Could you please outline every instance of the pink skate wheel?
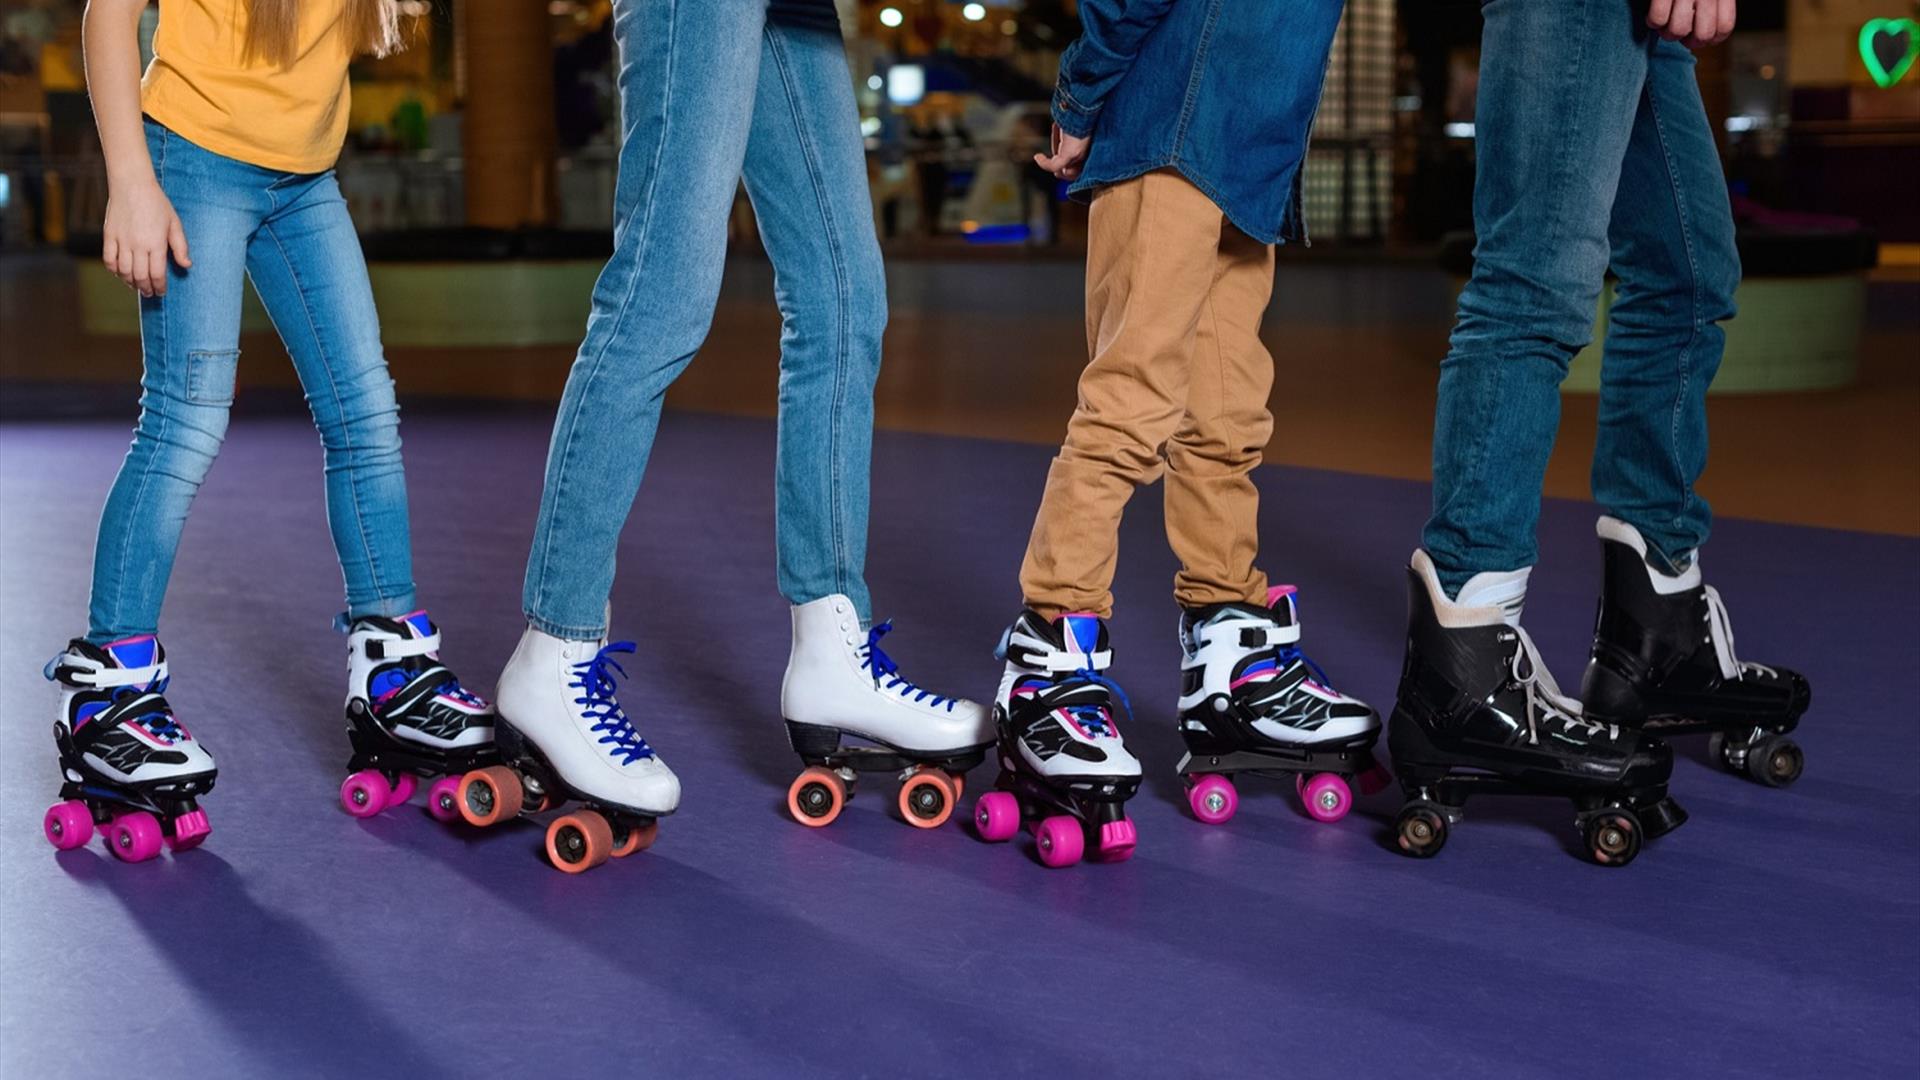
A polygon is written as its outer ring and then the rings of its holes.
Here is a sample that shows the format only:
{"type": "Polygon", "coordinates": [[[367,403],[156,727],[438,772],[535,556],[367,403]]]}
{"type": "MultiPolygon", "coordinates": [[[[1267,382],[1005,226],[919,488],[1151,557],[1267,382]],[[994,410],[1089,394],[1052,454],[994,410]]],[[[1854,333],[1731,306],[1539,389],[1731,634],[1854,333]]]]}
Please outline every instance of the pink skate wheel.
{"type": "Polygon", "coordinates": [[[343,809],[353,817],[366,818],[377,815],[385,808],[392,789],[385,778],[378,770],[366,769],[351,774],[343,782],[340,789],[340,802],[343,809]]]}
{"type": "Polygon", "coordinates": [[[461,817],[458,800],[459,778],[454,776],[442,776],[429,787],[427,799],[427,808],[435,820],[445,823],[457,820],[461,817]]]}
{"type": "Polygon", "coordinates": [[[90,809],[81,800],[67,800],[49,808],[43,820],[43,829],[47,840],[58,850],[72,850],[85,846],[91,839],[94,833],[94,824],[90,809]]]}
{"type": "Polygon", "coordinates": [[[1040,861],[1050,868],[1063,868],[1079,862],[1084,854],[1084,835],[1080,821],[1069,815],[1055,815],[1042,821],[1034,833],[1040,861]]]}
{"type": "Polygon", "coordinates": [[[1017,798],[1010,793],[1003,791],[991,791],[981,795],[976,801],[973,817],[976,829],[981,839],[990,842],[1004,842],[1016,835],[1020,827],[1020,814],[1017,798]]]}
{"type": "Polygon", "coordinates": [[[125,862],[134,863],[150,860],[160,853],[163,841],[163,831],[157,819],[147,811],[134,811],[117,816],[107,827],[106,839],[115,856],[125,862]]]}
{"type": "Polygon", "coordinates": [[[1200,777],[1188,790],[1188,799],[1191,810],[1199,821],[1211,825],[1223,824],[1235,815],[1238,803],[1237,791],[1230,779],[1223,775],[1211,774],[1200,777]]]}
{"type": "Polygon", "coordinates": [[[402,772],[396,781],[391,783],[391,793],[385,804],[388,809],[405,804],[416,790],[416,779],[413,774],[402,772]]]}
{"type": "Polygon", "coordinates": [[[175,854],[198,847],[212,831],[205,811],[197,809],[188,813],[177,816],[173,822],[173,834],[168,840],[169,847],[175,854]]]}
{"type": "Polygon", "coordinates": [[[1361,795],[1373,795],[1387,788],[1392,782],[1391,774],[1382,766],[1376,764],[1355,777],[1361,795]]]}
{"type": "Polygon", "coordinates": [[[1340,777],[1331,773],[1318,773],[1303,783],[1301,792],[1304,805],[1309,815],[1318,821],[1330,823],[1342,819],[1350,810],[1353,799],[1347,783],[1340,777]]]}
{"type": "Polygon", "coordinates": [[[1121,862],[1130,859],[1134,854],[1137,842],[1136,828],[1129,818],[1108,822],[1101,826],[1096,858],[1104,862],[1121,862]]]}

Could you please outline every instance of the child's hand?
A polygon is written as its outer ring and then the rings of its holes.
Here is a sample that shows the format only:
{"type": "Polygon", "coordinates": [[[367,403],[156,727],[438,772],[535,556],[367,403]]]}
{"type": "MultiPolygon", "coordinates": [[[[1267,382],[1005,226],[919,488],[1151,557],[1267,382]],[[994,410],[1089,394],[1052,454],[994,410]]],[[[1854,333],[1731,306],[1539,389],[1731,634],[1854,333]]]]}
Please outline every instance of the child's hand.
{"type": "Polygon", "coordinates": [[[1069,181],[1077,179],[1081,174],[1091,143],[1091,137],[1080,137],[1064,133],[1056,123],[1052,127],[1051,142],[1052,154],[1036,154],[1034,160],[1037,165],[1059,179],[1069,181]]]}
{"type": "Polygon", "coordinates": [[[1646,20],[1648,26],[1659,31],[1666,39],[1681,41],[1690,48],[1701,48],[1721,43],[1732,33],[1736,18],[1736,0],[1651,0],[1646,20]]]}
{"type": "Polygon", "coordinates": [[[180,219],[158,183],[149,181],[126,190],[111,190],[103,226],[103,264],[144,297],[165,295],[168,277],[167,259],[170,254],[183,270],[191,266],[187,242],[180,219]]]}

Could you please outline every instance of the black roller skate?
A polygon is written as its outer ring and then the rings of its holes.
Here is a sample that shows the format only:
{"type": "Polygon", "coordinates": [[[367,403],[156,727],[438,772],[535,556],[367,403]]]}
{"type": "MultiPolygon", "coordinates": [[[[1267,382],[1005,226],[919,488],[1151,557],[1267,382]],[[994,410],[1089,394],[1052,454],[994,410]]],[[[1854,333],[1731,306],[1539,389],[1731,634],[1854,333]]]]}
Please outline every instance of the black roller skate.
{"type": "Polygon", "coordinates": [[[77,639],[45,666],[44,675],[61,686],[62,696],[54,731],[63,777],[59,803],[49,809],[43,821],[44,835],[60,851],[84,847],[98,830],[114,855],[130,863],[157,857],[163,845],[177,853],[198,846],[211,831],[206,815],[196,801],[213,789],[217,767],[208,751],[178,722],[163,695],[169,678],[165,653],[153,635],[141,635],[99,646],[77,639]]]}
{"type": "Polygon", "coordinates": [[[1003,638],[998,654],[1008,661],[994,711],[1000,769],[994,789],[975,802],[974,821],[981,838],[996,842],[1011,839],[1024,824],[1033,830],[1041,862],[1056,869],[1078,863],[1089,847],[1100,861],[1122,861],[1132,856],[1137,834],[1124,806],[1139,788],[1140,764],[1126,748],[1115,722],[1113,697],[1120,689],[1101,673],[1110,665],[1111,652],[1104,620],[1089,614],[1065,614],[1051,623],[1031,610],[1022,612],[1003,638]]]}
{"type": "Polygon", "coordinates": [[[349,691],[345,708],[352,754],[340,792],[341,807],[354,817],[370,817],[408,801],[419,777],[429,778],[428,810],[439,821],[453,821],[460,817],[455,791],[459,775],[499,761],[494,745],[494,709],[485,701],[461,686],[456,676],[438,659],[442,635],[423,610],[396,618],[372,616],[355,621],[349,632],[349,691]]]}
{"type": "Polygon", "coordinates": [[[1669,576],[1649,565],[1645,541],[1630,524],[1603,516],[1596,527],[1603,544],[1604,580],[1591,656],[1582,685],[1582,698],[1590,718],[1640,729],[1663,738],[1711,732],[1710,754],[1726,768],[1774,788],[1792,783],[1803,772],[1804,753],[1789,735],[1810,703],[1810,686],[1803,676],[1787,669],[1740,661],[1735,657],[1730,619],[1715,588],[1703,584],[1697,558],[1683,575],[1669,576]]]}
{"type": "Polygon", "coordinates": [[[1266,609],[1247,604],[1222,604],[1183,613],[1180,629],[1184,663],[1179,728],[1187,749],[1177,768],[1186,781],[1189,806],[1200,822],[1224,824],[1238,809],[1238,793],[1230,777],[1241,772],[1291,780],[1309,816],[1326,823],[1342,819],[1354,804],[1350,782],[1368,794],[1382,790],[1391,780],[1372,755],[1382,725],[1375,709],[1334,689],[1321,669],[1301,651],[1296,588],[1290,585],[1271,588],[1266,609]]]}
{"type": "Polygon", "coordinates": [[[1421,858],[1438,854],[1472,794],[1552,795],[1572,800],[1587,853],[1600,866],[1625,866],[1638,854],[1645,839],[1660,836],[1685,822],[1685,812],[1666,794],[1672,754],[1667,744],[1617,725],[1598,723],[1584,717],[1579,703],[1562,695],[1524,630],[1505,621],[1500,607],[1466,607],[1447,600],[1426,552],[1416,551],[1409,574],[1411,591],[1408,649],[1388,736],[1394,767],[1408,799],[1397,819],[1397,844],[1404,853],[1421,858]]]}

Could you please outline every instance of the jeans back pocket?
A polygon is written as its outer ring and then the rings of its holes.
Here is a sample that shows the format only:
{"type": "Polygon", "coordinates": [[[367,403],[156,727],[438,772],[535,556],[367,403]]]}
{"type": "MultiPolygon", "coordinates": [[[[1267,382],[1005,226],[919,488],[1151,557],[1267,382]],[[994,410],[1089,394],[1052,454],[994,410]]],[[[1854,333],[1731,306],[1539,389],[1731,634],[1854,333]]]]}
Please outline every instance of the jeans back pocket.
{"type": "Polygon", "coordinates": [[[195,350],[188,353],[186,396],[193,404],[220,406],[231,405],[234,400],[239,349],[229,350],[195,350]]]}

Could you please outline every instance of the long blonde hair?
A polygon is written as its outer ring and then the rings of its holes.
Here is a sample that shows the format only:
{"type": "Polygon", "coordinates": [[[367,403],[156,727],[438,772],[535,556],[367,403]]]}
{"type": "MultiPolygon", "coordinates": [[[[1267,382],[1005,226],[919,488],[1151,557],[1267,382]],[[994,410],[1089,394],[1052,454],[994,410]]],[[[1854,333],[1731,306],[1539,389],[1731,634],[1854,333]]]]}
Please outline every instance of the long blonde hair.
{"type": "MultiPolygon", "coordinates": [[[[261,58],[274,65],[284,65],[292,60],[295,49],[300,6],[316,0],[245,0],[249,9],[246,51],[249,56],[261,58]]],[[[401,45],[395,0],[343,0],[345,6],[339,31],[346,34],[356,54],[385,55],[401,45]]]]}

